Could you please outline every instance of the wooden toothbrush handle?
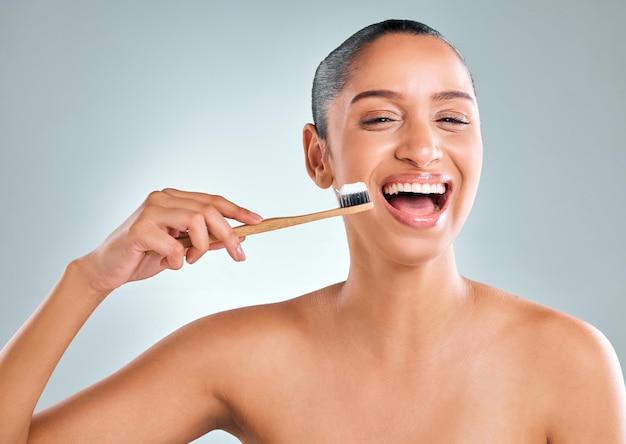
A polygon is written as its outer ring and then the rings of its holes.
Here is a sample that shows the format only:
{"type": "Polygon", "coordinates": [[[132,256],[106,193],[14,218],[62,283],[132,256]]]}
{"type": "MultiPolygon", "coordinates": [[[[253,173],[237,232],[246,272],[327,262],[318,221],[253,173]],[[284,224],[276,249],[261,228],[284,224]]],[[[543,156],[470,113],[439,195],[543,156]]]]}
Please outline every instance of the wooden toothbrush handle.
{"type": "MultiPolygon", "coordinates": [[[[373,208],[373,202],[368,202],[363,204],[333,209],[302,215],[283,217],[278,217],[265,219],[258,224],[250,225],[242,225],[234,227],[233,230],[237,235],[241,237],[254,234],[271,231],[332,217],[341,216],[360,212],[373,208]]],[[[191,241],[188,235],[182,235],[176,239],[186,248],[191,247],[191,241]]],[[[209,242],[215,242],[220,241],[209,232],[209,242]]],[[[147,254],[154,254],[154,251],[148,251],[147,254]]]]}

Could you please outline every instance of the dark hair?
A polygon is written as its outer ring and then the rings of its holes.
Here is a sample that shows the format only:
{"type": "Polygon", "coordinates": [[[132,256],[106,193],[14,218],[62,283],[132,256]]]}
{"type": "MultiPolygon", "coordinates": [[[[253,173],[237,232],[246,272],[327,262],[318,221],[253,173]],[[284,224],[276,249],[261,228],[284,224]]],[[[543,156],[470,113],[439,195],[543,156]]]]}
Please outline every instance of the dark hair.
{"type": "Polygon", "coordinates": [[[359,54],[367,45],[380,37],[388,34],[401,33],[431,36],[438,38],[447,44],[461,57],[457,50],[436,30],[422,23],[409,20],[388,20],[370,25],[356,32],[328,55],[319,65],[315,73],[312,90],[312,108],[313,122],[320,138],[327,139],[327,112],[329,103],[342,91],[349,79],[351,66],[359,54]]]}

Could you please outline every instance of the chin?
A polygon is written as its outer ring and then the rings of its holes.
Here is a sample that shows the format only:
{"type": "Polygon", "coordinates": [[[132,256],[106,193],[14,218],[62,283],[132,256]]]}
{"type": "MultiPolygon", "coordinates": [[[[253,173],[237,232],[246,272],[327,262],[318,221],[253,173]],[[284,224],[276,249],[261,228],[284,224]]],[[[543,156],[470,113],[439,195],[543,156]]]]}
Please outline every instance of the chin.
{"type": "Polygon", "coordinates": [[[375,236],[374,238],[348,234],[348,241],[350,245],[351,257],[361,263],[364,261],[373,265],[377,263],[385,262],[392,266],[405,267],[415,267],[435,264],[441,261],[446,261],[453,257],[453,236],[449,233],[435,233],[431,232],[429,236],[414,234],[410,236],[389,232],[375,236]]]}

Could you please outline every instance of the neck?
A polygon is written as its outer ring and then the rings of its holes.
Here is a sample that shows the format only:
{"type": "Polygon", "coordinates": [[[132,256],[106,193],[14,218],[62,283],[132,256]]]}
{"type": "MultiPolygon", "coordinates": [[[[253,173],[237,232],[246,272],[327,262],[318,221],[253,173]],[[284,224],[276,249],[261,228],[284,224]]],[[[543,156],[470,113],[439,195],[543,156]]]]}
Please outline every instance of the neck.
{"type": "Polygon", "coordinates": [[[391,353],[395,350],[404,355],[407,347],[414,349],[422,344],[435,344],[444,339],[467,317],[472,301],[470,283],[457,272],[452,246],[443,255],[426,263],[411,266],[392,264],[383,260],[375,260],[364,263],[353,258],[347,280],[340,290],[338,301],[342,319],[353,334],[364,339],[364,344],[375,349],[374,352],[391,353]]]}

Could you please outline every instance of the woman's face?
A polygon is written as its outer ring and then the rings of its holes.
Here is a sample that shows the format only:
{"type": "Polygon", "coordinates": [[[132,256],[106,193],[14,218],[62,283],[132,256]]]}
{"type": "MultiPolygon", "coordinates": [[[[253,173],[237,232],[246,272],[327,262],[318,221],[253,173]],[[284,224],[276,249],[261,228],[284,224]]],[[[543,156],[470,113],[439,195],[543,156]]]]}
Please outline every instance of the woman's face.
{"type": "Polygon", "coordinates": [[[478,109],[471,79],[465,66],[453,49],[435,37],[404,34],[391,34],[379,38],[367,46],[355,62],[350,80],[340,95],[330,103],[328,114],[328,160],[333,176],[333,186],[336,190],[346,183],[365,182],[375,205],[373,210],[346,219],[346,224],[351,247],[373,248],[404,263],[420,263],[438,256],[449,248],[467,218],[477,190],[482,162],[482,145],[478,109]]]}

